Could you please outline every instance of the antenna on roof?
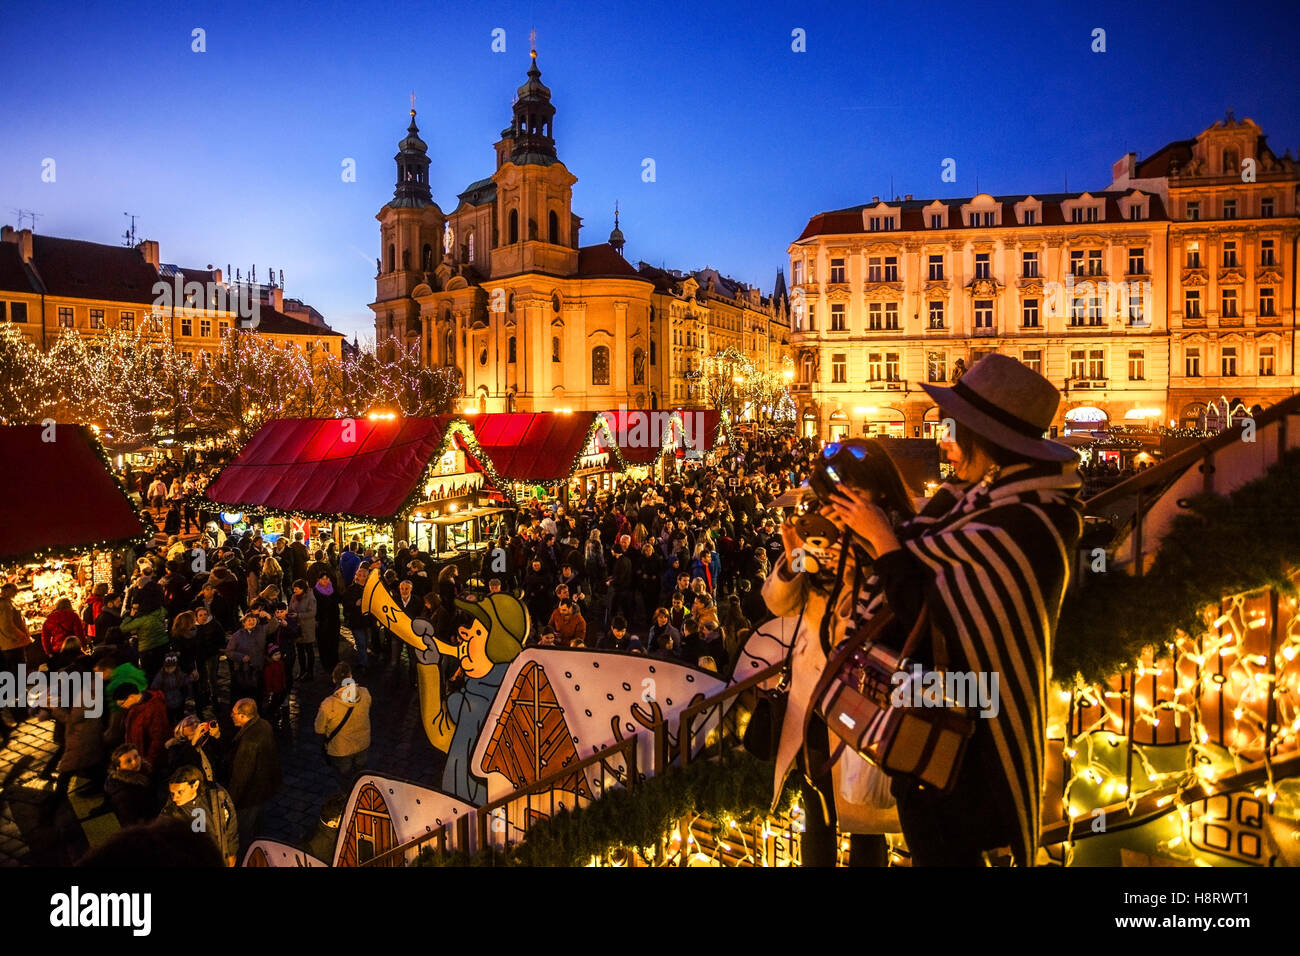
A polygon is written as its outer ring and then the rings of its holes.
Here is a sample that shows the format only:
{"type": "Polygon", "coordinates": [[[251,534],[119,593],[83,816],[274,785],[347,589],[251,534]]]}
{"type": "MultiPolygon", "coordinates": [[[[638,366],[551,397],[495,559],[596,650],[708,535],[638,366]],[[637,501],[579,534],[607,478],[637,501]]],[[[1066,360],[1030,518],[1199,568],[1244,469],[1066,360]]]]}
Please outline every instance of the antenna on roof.
{"type": "Polygon", "coordinates": [[[136,243],[135,215],[130,213],[124,212],[124,216],[130,217],[130,227],[123,233],[124,245],[130,247],[134,247],[136,243]]]}
{"type": "Polygon", "coordinates": [[[32,210],[18,209],[14,209],[13,211],[17,218],[18,222],[18,230],[22,230],[22,223],[25,218],[30,218],[32,222],[31,230],[35,231],[37,218],[39,214],[32,210]]]}

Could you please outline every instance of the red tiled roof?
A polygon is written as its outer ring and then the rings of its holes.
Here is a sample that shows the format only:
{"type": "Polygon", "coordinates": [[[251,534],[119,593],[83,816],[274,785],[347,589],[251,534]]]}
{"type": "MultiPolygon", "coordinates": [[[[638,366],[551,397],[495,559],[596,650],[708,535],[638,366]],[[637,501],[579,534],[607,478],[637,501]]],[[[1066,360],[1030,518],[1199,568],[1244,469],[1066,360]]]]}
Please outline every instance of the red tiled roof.
{"type": "Polygon", "coordinates": [[[611,276],[631,278],[649,282],[650,280],[643,276],[612,247],[607,243],[579,248],[577,275],[581,277],[611,276]]]}
{"type": "Polygon", "coordinates": [[[112,246],[78,240],[33,235],[33,261],[38,275],[49,295],[148,304],[155,302],[154,285],[162,280],[157,270],[145,260],[138,250],[123,246],[112,246]]]}
{"type": "Polygon", "coordinates": [[[416,491],[428,464],[441,451],[451,415],[425,418],[371,419],[282,419],[269,422],[258,431],[204,493],[209,500],[225,505],[307,514],[355,516],[393,520],[416,491]]]}
{"type": "MultiPolygon", "coordinates": [[[[1033,194],[1041,203],[1041,215],[1033,226],[1019,226],[1014,206],[1031,194],[993,197],[1002,208],[1002,227],[1033,228],[1066,224],[1061,202],[1077,198],[1083,193],[1062,193],[1058,194],[1033,194]]],[[[820,213],[812,217],[796,242],[821,235],[867,234],[868,230],[863,222],[863,210],[868,207],[862,206],[820,213]]],[[[934,200],[909,200],[885,204],[890,208],[899,210],[899,230],[875,233],[883,238],[905,232],[928,231],[929,207],[934,200]]],[[[939,200],[948,210],[948,230],[968,229],[976,231],[989,227],[968,225],[962,218],[960,206],[970,202],[971,197],[939,200]]],[[[1095,198],[1104,197],[1106,223],[1125,221],[1117,202],[1133,190],[1123,191],[1093,191],[1088,193],[1095,198]]],[[[1159,196],[1150,195],[1149,220],[1162,220],[1167,217],[1159,196]]]]}
{"type": "Polygon", "coordinates": [[[148,528],[97,450],[95,438],[82,426],[57,424],[50,442],[44,425],[0,426],[0,461],[7,463],[0,471],[0,560],[16,560],[39,551],[71,555],[89,550],[93,546],[118,546],[150,534],[148,528]]]}
{"type": "Polygon", "coordinates": [[[261,304],[258,308],[259,321],[257,331],[269,334],[282,334],[324,337],[343,337],[342,333],[287,315],[266,304],[261,304]]]}
{"type": "Polygon", "coordinates": [[[0,242],[0,291],[31,293],[37,291],[33,287],[31,279],[24,267],[18,245],[10,242],[0,242]]]}
{"type": "Polygon", "coordinates": [[[1156,178],[1169,176],[1170,165],[1176,162],[1181,165],[1191,159],[1196,138],[1169,143],[1145,159],[1136,164],[1136,178],[1156,178]]]}
{"type": "Polygon", "coordinates": [[[593,412],[556,413],[552,412],[481,413],[469,418],[475,437],[487,458],[492,462],[499,476],[504,480],[544,482],[567,478],[574,464],[583,453],[597,413],[593,412]]]}

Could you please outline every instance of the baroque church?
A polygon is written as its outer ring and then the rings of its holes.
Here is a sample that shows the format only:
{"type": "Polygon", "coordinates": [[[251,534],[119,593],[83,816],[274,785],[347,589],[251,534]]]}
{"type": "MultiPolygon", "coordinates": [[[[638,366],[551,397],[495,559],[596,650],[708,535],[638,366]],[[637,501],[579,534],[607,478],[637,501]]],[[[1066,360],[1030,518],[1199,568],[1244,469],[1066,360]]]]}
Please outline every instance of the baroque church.
{"type": "Polygon", "coordinates": [[[424,365],[457,367],[463,384],[461,408],[483,412],[611,409],[660,407],[664,398],[646,359],[655,360],[653,299],[655,285],[622,257],[624,237],[616,222],[608,242],[580,246],[581,218],[572,212],[572,188],[577,179],[557,156],[554,126],[555,109],[533,52],[526,82],[518,88],[511,122],[495,145],[495,172],[465,187],[448,213],[433,198],[429,183],[430,158],[411,109],[411,123],[396,155],[397,181],[393,198],[376,214],[382,228],[374,310],[379,354],[391,355],[394,343],[417,348],[424,365]]]}

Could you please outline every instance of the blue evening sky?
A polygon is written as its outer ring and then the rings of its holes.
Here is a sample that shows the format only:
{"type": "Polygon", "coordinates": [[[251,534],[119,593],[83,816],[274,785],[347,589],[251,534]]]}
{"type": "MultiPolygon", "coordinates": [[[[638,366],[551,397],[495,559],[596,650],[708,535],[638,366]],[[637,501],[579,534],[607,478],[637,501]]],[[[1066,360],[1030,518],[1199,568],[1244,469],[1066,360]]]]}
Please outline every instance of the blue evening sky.
{"type": "Polygon", "coordinates": [[[575,175],[574,210],[584,218],[583,245],[606,240],[618,200],[629,258],[689,270],[707,265],[769,291],[786,249],[814,213],[893,194],[934,198],[992,193],[1103,188],[1113,161],[1131,149],[1144,157],[1171,140],[1192,137],[1231,108],[1261,125],[1277,153],[1300,146],[1300,90],[1295,63],[1295,3],[1091,2],[734,3],[408,2],[6,4],[0,22],[4,148],[0,152],[0,222],[15,224],[17,207],[39,212],[38,232],[110,243],[121,241],[126,211],[136,213],[138,236],[159,240],[164,262],[284,270],[287,294],[313,303],[341,332],[371,334],[374,261],[380,250],[374,214],[393,194],[395,145],[405,132],[410,91],[416,91],[421,134],[430,146],[433,196],[448,212],[467,183],[493,173],[492,144],[509,121],[512,93],[526,78],[529,30],[536,27],[543,80],[554,92],[558,154],[575,175]],[[206,53],[191,52],[191,30],[206,30],[206,53]],[[941,182],[941,162],[956,159],[957,182],[941,182]],[[506,30],[506,53],[491,52],[493,29],[506,30]],[[1106,53],[1091,52],[1095,28],[1105,29],[1106,53]],[[56,160],[56,182],[41,182],[45,158],[56,160]],[[806,53],[792,52],[794,29],[806,30],[806,53]],[[341,162],[356,161],[356,182],[342,182],[341,162]],[[645,158],[655,160],[656,182],[641,181],[645,158]]]}

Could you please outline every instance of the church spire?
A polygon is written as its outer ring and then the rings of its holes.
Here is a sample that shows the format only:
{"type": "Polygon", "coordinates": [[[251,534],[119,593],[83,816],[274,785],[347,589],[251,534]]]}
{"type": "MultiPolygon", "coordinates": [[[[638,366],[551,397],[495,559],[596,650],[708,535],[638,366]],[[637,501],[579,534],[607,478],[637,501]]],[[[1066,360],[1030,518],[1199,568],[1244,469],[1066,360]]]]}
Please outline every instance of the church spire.
{"type": "Polygon", "coordinates": [[[551,91],[541,82],[534,33],[527,81],[519,87],[513,109],[511,162],[519,164],[551,165],[557,161],[553,131],[554,107],[551,101],[551,91]]]}
{"type": "Polygon", "coordinates": [[[425,142],[420,138],[416,121],[415,94],[411,93],[410,123],[406,136],[399,144],[399,150],[395,157],[397,169],[397,181],[393,200],[389,205],[416,208],[432,204],[432,199],[428,178],[430,162],[425,142]]]}
{"type": "Polygon", "coordinates": [[[619,227],[619,213],[617,201],[616,200],[614,215],[614,227],[609,238],[609,243],[621,256],[623,253],[623,248],[625,244],[625,238],[623,233],[619,227]]]}

